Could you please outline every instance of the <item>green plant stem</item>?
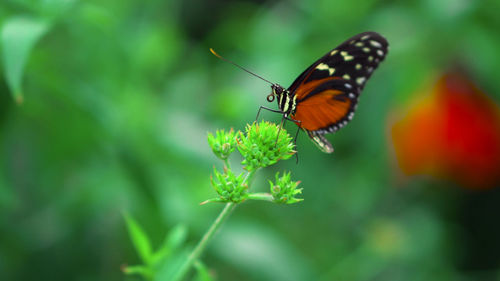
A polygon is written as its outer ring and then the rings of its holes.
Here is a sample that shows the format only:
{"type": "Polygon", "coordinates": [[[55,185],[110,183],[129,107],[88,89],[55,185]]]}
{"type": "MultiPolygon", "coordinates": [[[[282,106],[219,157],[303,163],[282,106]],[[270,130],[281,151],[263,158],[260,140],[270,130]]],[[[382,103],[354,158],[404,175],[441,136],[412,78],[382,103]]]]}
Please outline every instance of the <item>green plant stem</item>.
{"type": "Polygon", "coordinates": [[[207,231],[190,254],[187,259],[181,267],[176,276],[173,280],[178,281],[182,280],[188,272],[194,263],[201,255],[209,242],[213,237],[216,232],[220,227],[225,219],[229,216],[232,210],[236,207],[235,203],[230,202],[226,204],[224,208],[214,222],[207,231]]]}
{"type": "Polygon", "coordinates": [[[247,173],[243,182],[244,183],[246,183],[249,187],[250,185],[252,180],[257,170],[256,168],[255,170],[253,170],[247,173]]]}
{"type": "Polygon", "coordinates": [[[271,194],[267,193],[251,193],[248,195],[248,199],[252,200],[256,200],[267,201],[273,202],[273,196],[271,194]]]}
{"type": "MultiPolygon", "coordinates": [[[[191,267],[192,267],[196,260],[198,260],[208,244],[222,224],[225,219],[229,216],[232,211],[236,206],[236,203],[230,202],[225,204],[225,206],[219,215],[209,228],[202,238],[195,247],[179,270],[175,277],[171,280],[177,281],[181,281],[186,275],[191,267]]],[[[245,178],[243,182],[249,186],[252,179],[256,172],[256,170],[252,170],[246,174],[245,178]]],[[[228,161],[224,161],[228,169],[229,165],[228,161]]]]}
{"type": "Polygon", "coordinates": [[[224,164],[227,169],[231,169],[230,163],[229,162],[227,157],[225,160],[224,158],[224,164]]]}

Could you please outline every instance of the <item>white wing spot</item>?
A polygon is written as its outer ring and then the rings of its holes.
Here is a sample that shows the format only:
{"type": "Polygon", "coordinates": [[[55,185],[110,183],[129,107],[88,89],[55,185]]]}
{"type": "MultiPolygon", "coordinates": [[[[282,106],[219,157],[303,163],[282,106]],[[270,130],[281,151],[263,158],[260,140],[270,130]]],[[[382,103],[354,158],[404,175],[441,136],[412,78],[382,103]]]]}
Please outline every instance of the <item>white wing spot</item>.
{"type": "Polygon", "coordinates": [[[356,64],[355,67],[356,70],[360,70],[362,66],[361,64],[356,64]]]}
{"type": "Polygon", "coordinates": [[[351,77],[347,74],[343,75],[342,78],[346,80],[350,80],[351,77]]]}
{"type": "Polygon", "coordinates": [[[349,93],[348,95],[350,99],[354,99],[355,97],[356,96],[352,93],[349,93]]]}
{"type": "Polygon", "coordinates": [[[329,66],[327,64],[321,63],[317,65],[316,69],[321,70],[325,70],[329,69],[329,66]]]}
{"type": "Polygon", "coordinates": [[[365,47],[361,50],[366,53],[370,52],[370,49],[367,47],[365,47]]]}
{"type": "Polygon", "coordinates": [[[367,35],[365,35],[361,37],[361,40],[365,40],[369,38],[371,36],[367,35]]]}
{"type": "Polygon", "coordinates": [[[350,89],[353,87],[349,84],[347,83],[343,85],[345,86],[345,87],[349,89],[350,89]]]}
{"type": "Polygon", "coordinates": [[[339,123],[338,125],[340,129],[341,128],[343,127],[343,123],[339,123]]]}
{"type": "Polygon", "coordinates": [[[355,43],[355,40],[351,40],[350,43],[351,45],[355,43]]]}
{"type": "Polygon", "coordinates": [[[358,42],[354,45],[357,47],[363,47],[364,46],[363,42],[358,42]]]}
{"type": "Polygon", "coordinates": [[[345,119],[343,122],[344,127],[347,123],[348,123],[345,119]]]}
{"type": "Polygon", "coordinates": [[[330,57],[331,56],[335,55],[338,51],[339,50],[334,50],[330,53],[330,57]]]}
{"type": "Polygon", "coordinates": [[[330,67],[326,64],[324,63],[320,63],[316,68],[316,69],[321,70],[328,70],[329,72],[330,77],[335,71],[335,69],[330,67]]]}
{"type": "Polygon", "coordinates": [[[377,50],[377,54],[380,56],[384,56],[384,52],[381,50],[377,50]]]}
{"type": "Polygon", "coordinates": [[[371,40],[369,41],[370,45],[372,45],[374,47],[379,48],[383,47],[382,46],[378,41],[371,40]]]}
{"type": "Polygon", "coordinates": [[[372,67],[368,67],[367,70],[368,73],[370,73],[375,69],[372,67]]]}
{"type": "Polygon", "coordinates": [[[343,57],[345,61],[349,61],[354,59],[354,57],[349,55],[348,52],[344,51],[341,51],[340,53],[343,57]]]}
{"type": "Polygon", "coordinates": [[[356,79],[356,83],[359,85],[363,84],[365,82],[366,78],[364,77],[359,77],[356,79]]]}
{"type": "Polygon", "coordinates": [[[372,62],[373,60],[373,56],[369,56],[368,59],[369,62],[372,62]]]}
{"type": "Polygon", "coordinates": [[[348,120],[352,120],[354,115],[354,112],[350,112],[352,113],[349,113],[348,118],[348,120]]]}

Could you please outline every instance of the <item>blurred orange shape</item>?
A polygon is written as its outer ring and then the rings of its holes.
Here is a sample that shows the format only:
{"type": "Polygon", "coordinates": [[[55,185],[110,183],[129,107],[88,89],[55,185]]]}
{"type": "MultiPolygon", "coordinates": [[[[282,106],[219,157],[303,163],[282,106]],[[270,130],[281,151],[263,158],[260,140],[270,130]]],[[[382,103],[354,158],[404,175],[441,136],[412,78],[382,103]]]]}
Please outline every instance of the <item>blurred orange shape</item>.
{"type": "Polygon", "coordinates": [[[408,175],[424,174],[452,180],[461,185],[472,188],[487,188],[500,184],[500,111],[498,106],[466,78],[460,74],[454,73],[449,73],[440,78],[424,99],[412,103],[405,115],[393,125],[391,133],[397,160],[404,173],[408,175]]]}

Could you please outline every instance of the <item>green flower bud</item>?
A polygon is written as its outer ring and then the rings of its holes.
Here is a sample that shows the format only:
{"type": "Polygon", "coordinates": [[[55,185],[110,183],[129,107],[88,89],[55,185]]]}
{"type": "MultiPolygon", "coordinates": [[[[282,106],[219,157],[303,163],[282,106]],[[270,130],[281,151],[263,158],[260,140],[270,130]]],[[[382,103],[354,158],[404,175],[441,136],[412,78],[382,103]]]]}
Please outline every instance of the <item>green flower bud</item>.
{"type": "Polygon", "coordinates": [[[244,182],[243,173],[236,177],[233,172],[229,169],[225,168],[223,173],[220,173],[214,166],[214,176],[211,176],[211,182],[219,197],[216,201],[221,202],[230,202],[239,203],[244,201],[248,196],[248,185],[243,183],[244,182]]]}
{"type": "Polygon", "coordinates": [[[247,125],[244,136],[242,132],[239,139],[238,148],[244,159],[242,163],[247,171],[251,171],[275,164],[278,161],[282,159],[288,159],[295,153],[292,138],[282,127],[280,131],[279,125],[263,121],[259,123],[254,123],[251,125],[247,125]]]}
{"type": "Polygon", "coordinates": [[[237,134],[231,129],[228,133],[223,130],[217,130],[215,136],[208,132],[208,142],[214,153],[217,157],[223,160],[227,159],[234,150],[236,146],[237,142],[237,134]]]}
{"type": "Polygon", "coordinates": [[[303,200],[303,199],[298,198],[294,197],[302,193],[302,189],[296,187],[300,184],[300,180],[295,182],[291,180],[290,172],[284,173],[282,177],[279,177],[279,172],[275,175],[276,182],[269,181],[270,185],[270,191],[272,196],[275,203],[286,204],[291,204],[299,202],[303,200]]]}

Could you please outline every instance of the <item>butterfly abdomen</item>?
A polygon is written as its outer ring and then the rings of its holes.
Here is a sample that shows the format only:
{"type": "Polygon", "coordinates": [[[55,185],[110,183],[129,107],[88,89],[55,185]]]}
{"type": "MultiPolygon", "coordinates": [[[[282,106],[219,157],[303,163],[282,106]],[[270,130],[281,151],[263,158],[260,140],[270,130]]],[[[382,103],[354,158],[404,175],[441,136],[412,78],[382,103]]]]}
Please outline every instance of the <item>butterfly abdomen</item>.
{"type": "Polygon", "coordinates": [[[334,149],[330,142],[321,134],[318,134],[314,132],[308,131],[306,130],[307,133],[310,138],[316,145],[320,150],[326,153],[333,153],[334,149]]]}

